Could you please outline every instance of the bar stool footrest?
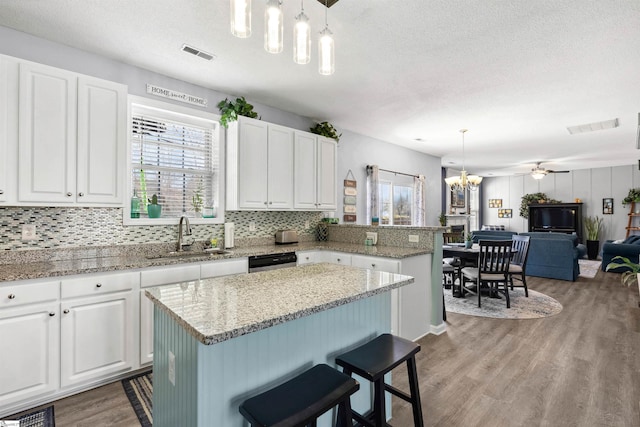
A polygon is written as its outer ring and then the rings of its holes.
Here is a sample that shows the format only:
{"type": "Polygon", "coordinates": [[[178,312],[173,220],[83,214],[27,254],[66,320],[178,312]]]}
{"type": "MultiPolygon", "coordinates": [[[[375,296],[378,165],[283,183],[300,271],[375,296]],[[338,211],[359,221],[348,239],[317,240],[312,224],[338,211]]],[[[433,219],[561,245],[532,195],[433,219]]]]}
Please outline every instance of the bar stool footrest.
{"type": "Polygon", "coordinates": [[[406,401],[410,403],[414,402],[413,401],[410,395],[390,385],[385,383],[384,386],[385,386],[385,390],[406,401]]]}

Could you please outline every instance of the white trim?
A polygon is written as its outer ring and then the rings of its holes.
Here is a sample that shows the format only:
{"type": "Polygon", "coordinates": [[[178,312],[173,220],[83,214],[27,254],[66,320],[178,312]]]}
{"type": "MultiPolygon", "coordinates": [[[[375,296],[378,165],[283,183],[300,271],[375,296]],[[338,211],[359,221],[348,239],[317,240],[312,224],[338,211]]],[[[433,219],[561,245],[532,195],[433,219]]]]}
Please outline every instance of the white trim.
{"type": "Polygon", "coordinates": [[[430,325],[430,330],[428,334],[440,335],[446,332],[447,328],[446,322],[442,322],[442,323],[436,326],[437,325],[430,325]]]}

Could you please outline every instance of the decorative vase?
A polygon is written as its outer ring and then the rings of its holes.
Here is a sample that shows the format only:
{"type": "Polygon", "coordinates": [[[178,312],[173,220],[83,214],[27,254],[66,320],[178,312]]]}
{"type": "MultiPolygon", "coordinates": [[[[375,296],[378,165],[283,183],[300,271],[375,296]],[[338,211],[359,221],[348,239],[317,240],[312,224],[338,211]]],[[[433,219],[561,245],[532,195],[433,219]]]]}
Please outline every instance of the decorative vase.
{"type": "Polygon", "coordinates": [[[587,251],[587,255],[590,260],[594,260],[597,259],[599,248],[599,240],[588,240],[586,241],[587,251]]]}
{"type": "Polygon", "coordinates": [[[161,216],[161,205],[157,205],[151,204],[147,206],[147,210],[149,218],[160,218],[161,216]]]}
{"type": "Polygon", "coordinates": [[[466,249],[470,249],[472,247],[473,241],[471,240],[466,240],[465,243],[465,247],[466,249]]]}

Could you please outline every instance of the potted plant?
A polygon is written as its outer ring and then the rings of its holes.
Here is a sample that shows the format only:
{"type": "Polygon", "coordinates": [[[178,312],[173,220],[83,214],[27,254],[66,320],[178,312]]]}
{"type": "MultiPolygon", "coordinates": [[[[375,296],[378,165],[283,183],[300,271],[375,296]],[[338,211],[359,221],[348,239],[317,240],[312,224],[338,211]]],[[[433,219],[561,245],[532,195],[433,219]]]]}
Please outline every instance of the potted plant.
{"type": "Polygon", "coordinates": [[[593,217],[588,216],[584,218],[587,239],[586,242],[588,259],[595,260],[597,257],[599,249],[599,235],[602,225],[602,219],[597,216],[593,217]]]}
{"type": "Polygon", "coordinates": [[[544,193],[535,193],[527,194],[523,195],[521,199],[521,203],[519,211],[519,215],[527,220],[529,213],[528,208],[530,204],[539,203],[560,203],[560,201],[550,198],[544,193]]]}
{"type": "Polygon", "coordinates": [[[310,130],[312,133],[333,139],[338,143],[342,134],[338,134],[336,130],[332,124],[326,121],[315,124],[316,125],[310,128],[310,130]]]}
{"type": "Polygon", "coordinates": [[[158,199],[156,194],[154,194],[151,199],[148,199],[149,205],[148,203],[147,210],[149,218],[160,218],[161,214],[161,205],[158,204],[158,199]]]}
{"type": "Polygon", "coordinates": [[[465,236],[465,247],[466,249],[470,249],[471,248],[473,243],[472,238],[472,234],[470,233],[466,233],[465,236]]]}
{"type": "Polygon", "coordinates": [[[236,121],[240,115],[251,118],[256,118],[258,117],[257,113],[253,111],[253,105],[247,102],[243,96],[235,100],[235,102],[227,99],[220,101],[217,105],[221,114],[219,122],[223,127],[227,128],[229,122],[236,121]]]}
{"type": "Polygon", "coordinates": [[[615,270],[623,268],[626,270],[621,273],[621,283],[630,287],[633,283],[637,283],[639,293],[640,295],[640,264],[633,262],[629,258],[621,256],[616,256],[612,258],[612,261],[606,267],[606,271],[615,270]]]}
{"type": "Polygon", "coordinates": [[[446,222],[447,220],[446,216],[444,212],[441,212],[438,219],[441,226],[446,226],[446,222]]]}

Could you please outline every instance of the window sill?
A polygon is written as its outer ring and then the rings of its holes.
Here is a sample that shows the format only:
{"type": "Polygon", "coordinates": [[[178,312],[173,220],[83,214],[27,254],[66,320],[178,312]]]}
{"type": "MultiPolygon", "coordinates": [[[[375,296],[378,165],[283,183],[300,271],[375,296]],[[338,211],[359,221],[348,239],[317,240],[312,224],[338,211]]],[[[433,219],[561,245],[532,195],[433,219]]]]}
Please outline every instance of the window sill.
{"type": "MultiPolygon", "coordinates": [[[[130,218],[127,211],[127,216],[123,216],[123,226],[144,226],[179,225],[180,218],[173,217],[161,218],[130,218]]],[[[190,224],[194,225],[203,224],[224,224],[224,215],[219,217],[211,218],[202,218],[188,217],[190,224]]]]}

